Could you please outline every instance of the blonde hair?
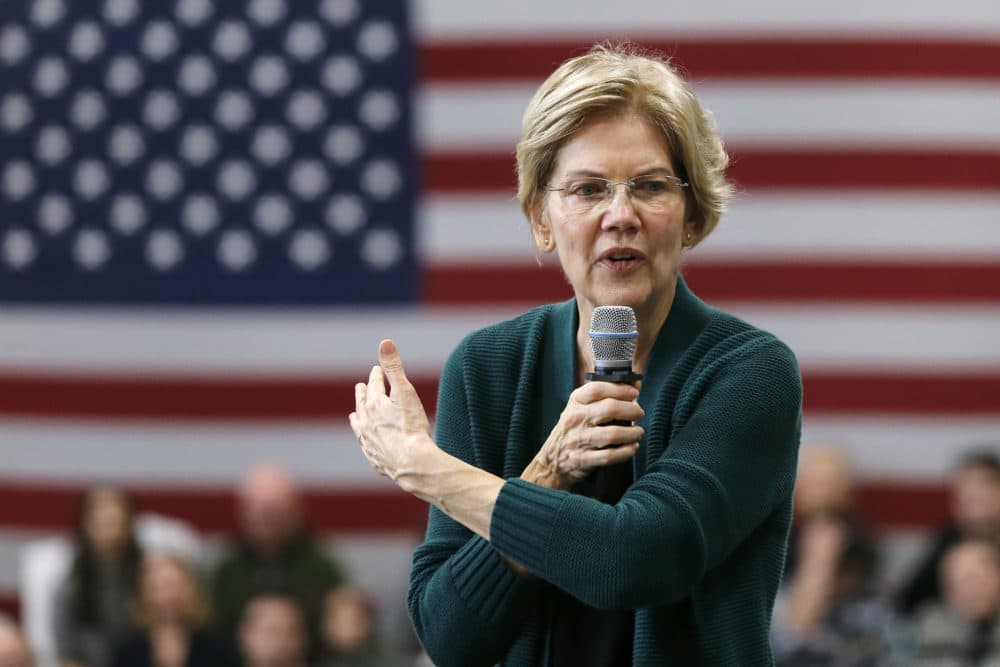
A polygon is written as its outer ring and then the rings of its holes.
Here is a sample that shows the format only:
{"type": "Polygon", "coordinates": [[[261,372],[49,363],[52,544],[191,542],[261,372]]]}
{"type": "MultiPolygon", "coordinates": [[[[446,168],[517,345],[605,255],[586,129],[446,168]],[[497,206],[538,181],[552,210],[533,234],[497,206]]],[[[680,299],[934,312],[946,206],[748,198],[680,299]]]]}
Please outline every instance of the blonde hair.
{"type": "Polygon", "coordinates": [[[662,133],[671,152],[671,159],[678,176],[690,183],[688,219],[694,223],[694,238],[689,245],[697,244],[715,228],[734,190],[724,173],[729,160],[709,112],[702,107],[686,83],[666,58],[642,52],[635,45],[602,43],[595,46],[586,54],[566,61],[551,74],[535,93],[523,116],[521,138],[517,146],[518,196],[523,211],[529,219],[539,210],[560,149],[585,123],[594,118],[635,113],[646,119],[662,133]]]}
{"type": "Polygon", "coordinates": [[[181,574],[187,589],[188,598],[186,606],[180,613],[180,618],[176,619],[190,629],[199,629],[208,625],[211,619],[211,611],[205,591],[197,574],[191,564],[179,555],[167,552],[155,552],[144,555],[140,569],[139,591],[131,604],[131,614],[136,626],[142,629],[149,629],[154,623],[153,614],[145,594],[146,579],[154,567],[164,564],[176,568],[181,574]]]}

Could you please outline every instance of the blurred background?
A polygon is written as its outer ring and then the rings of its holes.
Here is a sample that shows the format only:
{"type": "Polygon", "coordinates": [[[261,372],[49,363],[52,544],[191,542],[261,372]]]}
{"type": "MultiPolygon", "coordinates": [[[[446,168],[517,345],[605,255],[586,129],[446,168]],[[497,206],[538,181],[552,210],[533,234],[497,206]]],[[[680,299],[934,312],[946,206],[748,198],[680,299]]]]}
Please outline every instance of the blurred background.
{"type": "Polygon", "coordinates": [[[472,329],[571,294],[554,262],[539,266],[516,200],[513,152],[522,112],[535,86],[560,62],[602,39],[628,38],[671,55],[714,115],[727,144],[740,194],[716,232],[686,259],[686,280],[703,299],[776,333],[796,351],[806,383],[803,443],[834,443],[851,463],[857,513],[877,536],[889,588],[911,568],[933,529],[949,519],[948,475],[963,453],[1000,444],[1000,11],[994,0],[792,2],[542,2],[206,0],[8,0],[0,4],[0,610],[27,617],[26,547],[71,537],[84,491],[99,481],[127,488],[139,512],[179,520],[196,535],[205,573],[240,529],[234,490],[250,468],[267,461],[288,470],[301,494],[305,523],[337,557],[348,579],[371,595],[385,641],[412,650],[404,600],[411,551],[421,537],[427,508],[370,472],[347,425],[355,381],[367,374],[380,338],[395,337],[412,378],[432,412],[439,370],[454,345],[472,329]]]}

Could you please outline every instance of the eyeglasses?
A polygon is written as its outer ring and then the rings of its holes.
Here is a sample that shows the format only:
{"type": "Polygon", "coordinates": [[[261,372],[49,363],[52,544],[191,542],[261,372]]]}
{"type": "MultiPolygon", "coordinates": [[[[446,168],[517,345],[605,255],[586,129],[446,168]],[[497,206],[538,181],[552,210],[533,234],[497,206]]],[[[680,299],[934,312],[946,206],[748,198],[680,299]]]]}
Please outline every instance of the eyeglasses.
{"type": "Polygon", "coordinates": [[[588,213],[601,209],[612,201],[618,185],[624,185],[633,203],[651,211],[665,209],[675,195],[690,184],[677,177],[663,174],[636,177],[626,182],[616,182],[603,178],[590,176],[567,179],[561,187],[547,187],[547,191],[560,192],[564,201],[573,212],[588,213]]]}

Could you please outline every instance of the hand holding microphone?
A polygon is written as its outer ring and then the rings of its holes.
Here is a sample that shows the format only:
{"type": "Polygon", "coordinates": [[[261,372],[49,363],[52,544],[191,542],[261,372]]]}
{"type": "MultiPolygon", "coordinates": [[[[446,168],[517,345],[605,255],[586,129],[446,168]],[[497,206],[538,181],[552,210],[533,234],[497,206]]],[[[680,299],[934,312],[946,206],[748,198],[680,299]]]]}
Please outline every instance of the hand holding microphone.
{"type": "Polygon", "coordinates": [[[642,377],[631,369],[637,336],[633,309],[622,306],[606,306],[595,309],[591,332],[595,361],[595,371],[584,376],[589,381],[572,392],[557,424],[521,478],[553,488],[568,490],[589,477],[592,472],[616,465],[629,465],[644,431],[633,423],[643,418],[644,412],[636,401],[639,391],[633,384],[642,377]]]}

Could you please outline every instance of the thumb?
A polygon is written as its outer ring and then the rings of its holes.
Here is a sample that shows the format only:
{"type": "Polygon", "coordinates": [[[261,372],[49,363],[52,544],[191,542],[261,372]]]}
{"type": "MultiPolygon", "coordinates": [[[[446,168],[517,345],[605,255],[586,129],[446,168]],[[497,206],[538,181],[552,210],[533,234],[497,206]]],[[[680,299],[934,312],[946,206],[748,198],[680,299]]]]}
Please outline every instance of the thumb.
{"type": "Polygon", "coordinates": [[[379,357],[379,362],[389,381],[391,389],[394,389],[399,386],[404,385],[408,382],[403,367],[402,361],[395,343],[391,339],[387,339],[380,342],[378,353],[379,357]]]}

